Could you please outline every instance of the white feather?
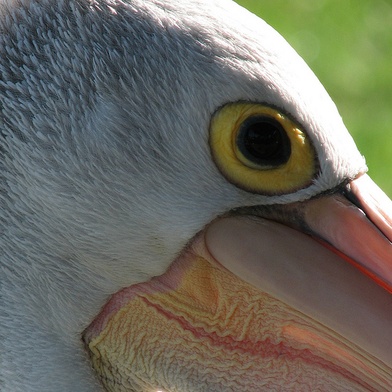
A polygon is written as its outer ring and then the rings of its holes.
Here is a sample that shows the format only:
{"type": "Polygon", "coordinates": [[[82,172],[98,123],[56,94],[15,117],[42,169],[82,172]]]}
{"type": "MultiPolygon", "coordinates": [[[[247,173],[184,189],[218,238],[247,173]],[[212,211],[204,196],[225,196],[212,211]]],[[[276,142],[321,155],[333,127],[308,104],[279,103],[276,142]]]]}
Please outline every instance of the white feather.
{"type": "Polygon", "coordinates": [[[232,208],[246,205],[284,203],[305,199],[331,188],[365,170],[365,165],[330,98],[311,71],[283,39],[269,26],[231,1],[223,0],[95,0],[8,0],[0,5],[1,52],[0,81],[1,106],[0,217],[1,222],[0,385],[2,391],[84,391],[99,391],[79,336],[111,294],[122,288],[162,273],[191,237],[216,216],[232,208]],[[316,148],[320,164],[320,175],[312,185],[293,194],[271,197],[249,194],[228,183],[214,166],[208,149],[208,128],[212,112],[225,103],[240,100],[264,102],[288,111],[308,132],[316,148]]]}

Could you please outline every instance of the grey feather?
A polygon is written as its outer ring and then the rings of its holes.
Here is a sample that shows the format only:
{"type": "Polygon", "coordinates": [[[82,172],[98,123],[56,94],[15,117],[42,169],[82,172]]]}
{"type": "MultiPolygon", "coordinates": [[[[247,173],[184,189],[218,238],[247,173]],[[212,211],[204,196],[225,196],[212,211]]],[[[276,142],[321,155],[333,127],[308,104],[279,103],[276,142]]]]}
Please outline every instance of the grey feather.
{"type": "Polygon", "coordinates": [[[282,38],[263,22],[231,1],[219,0],[130,0],[7,0],[0,4],[0,103],[0,232],[0,274],[1,278],[0,329],[1,348],[0,383],[2,391],[84,391],[99,391],[80,340],[80,335],[111,294],[122,288],[162,273],[190,239],[210,221],[227,210],[246,205],[284,203],[305,199],[335,186],[365,169],[364,163],[327,94],[309,69],[282,38]],[[227,182],[215,167],[208,148],[208,131],[211,114],[224,103],[240,100],[263,102],[283,108],[302,124],[314,143],[321,165],[319,176],[310,187],[288,195],[269,197],[248,193],[227,182]]]}

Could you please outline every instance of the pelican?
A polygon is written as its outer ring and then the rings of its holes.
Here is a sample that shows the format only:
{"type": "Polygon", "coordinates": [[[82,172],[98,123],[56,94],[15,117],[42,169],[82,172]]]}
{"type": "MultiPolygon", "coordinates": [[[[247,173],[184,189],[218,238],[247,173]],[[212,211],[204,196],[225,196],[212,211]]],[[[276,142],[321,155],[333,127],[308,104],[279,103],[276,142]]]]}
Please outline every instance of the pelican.
{"type": "Polygon", "coordinates": [[[1,224],[0,389],[5,392],[62,392],[135,391],[140,392],[317,391],[392,391],[392,214],[391,202],[368,176],[365,161],[345,127],[335,105],[311,70],[279,34],[258,18],[230,0],[5,0],[0,5],[1,47],[0,218],[1,224]]]}

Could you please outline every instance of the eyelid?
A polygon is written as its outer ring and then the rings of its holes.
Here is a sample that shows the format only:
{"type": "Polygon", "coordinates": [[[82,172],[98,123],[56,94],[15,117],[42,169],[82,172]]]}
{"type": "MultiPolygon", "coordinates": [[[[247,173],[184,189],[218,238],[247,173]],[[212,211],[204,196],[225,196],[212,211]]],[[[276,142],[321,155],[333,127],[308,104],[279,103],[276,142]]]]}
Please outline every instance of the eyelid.
{"type": "Polygon", "coordinates": [[[315,150],[307,134],[302,130],[300,126],[287,115],[273,107],[251,102],[233,102],[220,107],[214,114],[211,121],[209,142],[213,159],[216,165],[226,179],[238,187],[253,193],[258,193],[267,195],[292,193],[299,189],[309,186],[317,174],[317,162],[315,150]],[[288,161],[277,167],[267,168],[249,163],[245,163],[237,144],[237,136],[241,126],[251,116],[268,116],[279,122],[285,131],[290,141],[291,149],[288,161]]]}

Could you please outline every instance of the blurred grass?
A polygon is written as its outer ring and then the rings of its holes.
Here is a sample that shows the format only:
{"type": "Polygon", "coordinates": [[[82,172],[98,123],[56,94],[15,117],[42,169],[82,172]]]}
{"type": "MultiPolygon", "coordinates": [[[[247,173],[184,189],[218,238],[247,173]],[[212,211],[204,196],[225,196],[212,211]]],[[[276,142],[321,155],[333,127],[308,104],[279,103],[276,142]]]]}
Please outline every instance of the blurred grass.
{"type": "Polygon", "coordinates": [[[306,61],[324,85],[337,105],[347,127],[354,138],[360,150],[367,160],[371,177],[392,197],[392,2],[380,0],[242,0],[236,1],[258,15],[279,31],[306,61]]]}

